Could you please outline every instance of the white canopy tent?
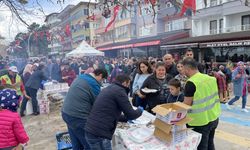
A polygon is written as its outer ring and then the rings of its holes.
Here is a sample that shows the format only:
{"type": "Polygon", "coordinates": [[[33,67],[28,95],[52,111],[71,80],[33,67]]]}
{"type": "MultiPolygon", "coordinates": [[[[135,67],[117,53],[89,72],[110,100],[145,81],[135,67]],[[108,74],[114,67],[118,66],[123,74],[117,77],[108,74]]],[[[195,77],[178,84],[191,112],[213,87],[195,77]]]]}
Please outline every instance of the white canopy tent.
{"type": "Polygon", "coordinates": [[[99,51],[92,47],[87,43],[85,43],[87,42],[83,40],[79,46],[77,48],[70,52],[66,54],[66,57],[76,57],[91,56],[104,56],[104,52],[99,51]]]}

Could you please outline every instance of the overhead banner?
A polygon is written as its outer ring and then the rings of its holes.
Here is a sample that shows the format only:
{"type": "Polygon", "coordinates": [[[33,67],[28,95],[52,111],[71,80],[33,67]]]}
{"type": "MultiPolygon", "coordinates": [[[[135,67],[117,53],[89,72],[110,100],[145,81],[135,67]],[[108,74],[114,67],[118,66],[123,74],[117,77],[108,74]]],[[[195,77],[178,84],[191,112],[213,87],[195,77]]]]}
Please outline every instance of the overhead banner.
{"type": "Polygon", "coordinates": [[[228,47],[243,46],[250,46],[250,40],[242,40],[240,41],[233,41],[217,42],[202,43],[198,44],[200,45],[200,48],[204,48],[215,47],[228,47]]]}

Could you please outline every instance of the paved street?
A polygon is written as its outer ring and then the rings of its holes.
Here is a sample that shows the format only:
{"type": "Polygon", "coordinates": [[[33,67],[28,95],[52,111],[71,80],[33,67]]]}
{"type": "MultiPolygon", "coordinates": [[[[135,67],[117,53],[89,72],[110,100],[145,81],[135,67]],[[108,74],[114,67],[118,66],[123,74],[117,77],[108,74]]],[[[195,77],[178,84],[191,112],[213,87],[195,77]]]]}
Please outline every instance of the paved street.
{"type": "MultiPolygon", "coordinates": [[[[239,100],[235,105],[232,110],[227,110],[225,105],[223,104],[221,105],[222,110],[222,114],[220,118],[220,121],[218,129],[216,132],[215,144],[217,150],[250,150],[250,112],[248,113],[241,112],[241,100],[239,100]]],[[[250,98],[248,95],[248,110],[250,110],[249,106],[250,102],[250,98]]]]}

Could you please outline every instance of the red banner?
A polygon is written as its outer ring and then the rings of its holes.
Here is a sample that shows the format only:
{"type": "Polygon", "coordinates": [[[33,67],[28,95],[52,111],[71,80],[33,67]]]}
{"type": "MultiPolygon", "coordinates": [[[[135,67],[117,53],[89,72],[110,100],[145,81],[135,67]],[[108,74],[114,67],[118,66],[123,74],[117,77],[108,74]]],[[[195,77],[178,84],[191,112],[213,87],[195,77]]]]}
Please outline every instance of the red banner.
{"type": "Polygon", "coordinates": [[[187,9],[189,8],[193,11],[194,15],[196,11],[196,0],[184,0],[184,1],[181,11],[180,15],[183,16],[187,9]]]}
{"type": "Polygon", "coordinates": [[[116,18],[119,11],[120,6],[118,5],[117,4],[114,8],[114,14],[113,18],[108,24],[105,29],[105,32],[109,31],[108,30],[114,22],[116,18]]]}

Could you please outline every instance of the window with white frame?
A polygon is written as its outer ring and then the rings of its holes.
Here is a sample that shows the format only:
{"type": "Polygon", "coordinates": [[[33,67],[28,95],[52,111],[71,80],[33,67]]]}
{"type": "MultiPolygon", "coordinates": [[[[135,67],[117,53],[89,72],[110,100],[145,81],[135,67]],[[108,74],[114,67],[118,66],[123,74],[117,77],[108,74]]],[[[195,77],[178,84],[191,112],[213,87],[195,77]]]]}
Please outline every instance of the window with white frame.
{"type": "Polygon", "coordinates": [[[152,24],[150,25],[143,26],[139,28],[139,36],[146,36],[154,34],[153,33],[153,25],[152,24]]]}
{"type": "Polygon", "coordinates": [[[244,15],[246,16],[242,16],[242,29],[243,31],[248,30],[250,30],[250,15],[244,15]]]}
{"type": "Polygon", "coordinates": [[[210,3],[210,7],[216,6],[217,4],[217,0],[211,0],[210,3]]]}
{"type": "Polygon", "coordinates": [[[211,21],[210,22],[210,34],[217,34],[217,20],[213,20],[211,21]]]}
{"type": "Polygon", "coordinates": [[[165,32],[179,30],[185,29],[185,23],[187,22],[187,18],[181,18],[183,19],[174,20],[170,22],[167,22],[165,25],[165,32]]]}
{"type": "Polygon", "coordinates": [[[127,38],[128,36],[128,32],[129,34],[128,30],[128,26],[126,25],[124,26],[123,26],[116,28],[115,33],[116,31],[116,38],[120,39],[123,38],[127,38]]]}
{"type": "Polygon", "coordinates": [[[219,33],[223,33],[223,29],[224,21],[225,20],[221,19],[219,21],[219,33]]]}

